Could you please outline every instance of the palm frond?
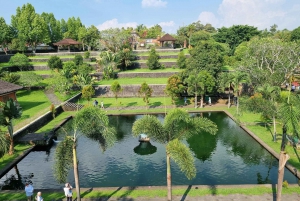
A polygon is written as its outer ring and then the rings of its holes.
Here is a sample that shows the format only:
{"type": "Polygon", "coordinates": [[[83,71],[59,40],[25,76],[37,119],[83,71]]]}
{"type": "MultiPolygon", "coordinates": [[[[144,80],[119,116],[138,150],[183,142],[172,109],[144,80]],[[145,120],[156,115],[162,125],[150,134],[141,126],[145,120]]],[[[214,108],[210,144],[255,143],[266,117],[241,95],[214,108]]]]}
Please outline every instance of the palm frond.
{"type": "Polygon", "coordinates": [[[0,157],[1,157],[8,152],[10,143],[9,139],[6,133],[6,132],[0,130],[0,157]]]}
{"type": "Polygon", "coordinates": [[[194,159],[192,154],[188,147],[187,147],[181,142],[177,139],[170,141],[167,145],[167,151],[170,155],[171,157],[179,167],[181,171],[185,174],[188,179],[191,179],[195,177],[196,175],[196,170],[194,162],[194,159]]]}
{"type": "Polygon", "coordinates": [[[66,136],[64,140],[58,144],[56,149],[55,156],[55,161],[53,169],[54,169],[54,175],[56,180],[60,183],[65,183],[68,175],[69,170],[70,170],[73,165],[73,150],[72,150],[74,143],[73,139],[70,137],[66,136]]]}
{"type": "Polygon", "coordinates": [[[164,128],[161,122],[155,116],[151,115],[146,115],[136,121],[135,121],[132,128],[132,132],[135,137],[136,137],[141,134],[146,134],[152,139],[161,143],[165,143],[167,142],[166,133],[164,128]]]}

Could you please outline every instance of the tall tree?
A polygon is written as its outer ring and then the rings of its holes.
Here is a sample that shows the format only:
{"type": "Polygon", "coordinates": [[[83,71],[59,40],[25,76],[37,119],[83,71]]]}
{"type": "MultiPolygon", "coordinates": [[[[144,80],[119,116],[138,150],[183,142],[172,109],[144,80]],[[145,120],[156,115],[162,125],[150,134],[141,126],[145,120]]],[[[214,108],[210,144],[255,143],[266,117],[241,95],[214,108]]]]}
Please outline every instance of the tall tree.
{"type": "Polygon", "coordinates": [[[88,48],[88,51],[91,51],[91,49],[96,47],[99,42],[100,36],[100,31],[94,25],[90,25],[92,26],[86,28],[85,26],[80,27],[79,30],[78,36],[79,40],[83,43],[83,51],[85,46],[85,44],[88,48]]]}
{"type": "Polygon", "coordinates": [[[295,42],[284,42],[279,40],[268,38],[256,38],[250,41],[249,41],[246,48],[243,48],[241,60],[237,65],[238,66],[238,70],[249,74],[251,82],[256,86],[261,86],[265,83],[275,86],[280,86],[286,82],[298,67],[300,63],[300,58],[298,54],[300,51],[299,45],[295,42]]]}
{"type": "Polygon", "coordinates": [[[7,50],[9,42],[12,40],[13,34],[12,30],[10,26],[6,24],[5,19],[2,17],[0,17],[0,28],[1,26],[0,33],[0,46],[5,53],[6,54],[7,54],[7,50]]]}
{"type": "Polygon", "coordinates": [[[46,43],[50,42],[50,39],[48,33],[47,25],[43,18],[40,14],[35,13],[35,9],[34,8],[31,4],[27,3],[27,4],[22,6],[22,8],[18,7],[17,12],[15,16],[13,15],[11,19],[11,23],[14,30],[16,34],[18,39],[25,42],[30,46],[32,47],[32,51],[35,52],[37,44],[40,43],[46,43]]]}
{"type": "Polygon", "coordinates": [[[233,74],[229,72],[224,72],[220,73],[220,74],[218,78],[219,84],[218,82],[219,86],[219,91],[224,92],[225,92],[226,89],[228,89],[228,108],[230,108],[231,104],[231,99],[230,101],[231,95],[231,90],[232,84],[234,81],[234,74],[233,74]]]}
{"type": "Polygon", "coordinates": [[[172,200],[171,170],[170,159],[173,159],[180,169],[186,175],[189,180],[195,177],[196,173],[193,156],[191,152],[181,140],[190,138],[194,135],[201,134],[201,132],[207,132],[213,134],[217,133],[217,128],[216,124],[209,120],[205,118],[200,118],[196,117],[192,118],[187,112],[181,109],[172,109],[166,116],[163,124],[157,117],[150,115],[146,115],[134,122],[132,129],[133,135],[136,136],[140,135],[142,132],[146,134],[153,140],[166,145],[167,167],[167,183],[168,195],[167,200],[172,200]]]}
{"type": "Polygon", "coordinates": [[[74,171],[75,184],[76,186],[77,200],[81,201],[80,190],[80,184],[78,168],[77,148],[77,144],[81,136],[85,136],[92,139],[102,142],[105,147],[112,146],[116,139],[116,133],[115,129],[109,126],[109,119],[104,111],[97,107],[86,107],[79,111],[78,111],[73,121],[70,129],[65,138],[62,142],[58,144],[55,155],[54,173],[56,180],[65,184],[69,170],[73,167],[74,171]]]}
{"type": "Polygon", "coordinates": [[[44,20],[47,26],[48,34],[49,40],[50,38],[49,45],[53,46],[52,45],[52,44],[61,40],[62,38],[61,28],[60,21],[55,19],[53,13],[47,13],[43,12],[41,15],[41,16],[44,20]]]}
{"type": "Polygon", "coordinates": [[[186,84],[187,82],[188,88],[187,90],[190,95],[195,95],[195,108],[197,108],[197,96],[199,95],[201,96],[200,107],[201,108],[203,108],[204,97],[205,93],[209,93],[212,92],[213,89],[216,83],[215,84],[215,80],[213,77],[209,72],[205,71],[201,71],[201,72],[195,75],[194,74],[190,74],[190,76],[185,80],[186,84]]]}
{"type": "Polygon", "coordinates": [[[100,32],[100,36],[101,40],[99,45],[99,49],[102,50],[109,50],[113,52],[114,53],[116,53],[124,47],[129,47],[129,43],[131,35],[131,34],[126,31],[122,30],[118,28],[112,29],[113,28],[105,30],[104,30],[100,32]]]}
{"type": "Polygon", "coordinates": [[[91,100],[95,93],[95,91],[92,85],[86,85],[88,86],[84,86],[82,90],[82,98],[89,100],[88,101],[88,105],[90,100],[91,100]]]}
{"type": "Polygon", "coordinates": [[[22,108],[19,106],[17,104],[14,100],[10,98],[9,100],[5,102],[3,108],[1,112],[3,114],[0,116],[5,117],[0,119],[2,120],[1,125],[6,125],[8,129],[8,133],[7,138],[8,138],[10,142],[9,151],[9,155],[13,155],[14,153],[14,148],[13,129],[13,119],[17,119],[21,117],[22,113],[22,108]]]}
{"type": "Polygon", "coordinates": [[[281,201],[281,197],[282,185],[284,174],[284,168],[287,161],[289,159],[289,155],[286,153],[285,149],[286,141],[286,137],[287,133],[290,133],[293,137],[297,136],[299,139],[300,121],[300,108],[299,104],[300,100],[300,96],[298,95],[294,95],[290,94],[291,97],[287,98],[288,99],[284,102],[279,111],[281,120],[283,124],[283,130],[281,146],[280,154],[279,159],[277,191],[276,201],[281,201]]]}
{"type": "Polygon", "coordinates": [[[198,73],[202,70],[206,70],[212,75],[216,78],[218,73],[220,72],[223,65],[223,53],[225,50],[221,44],[211,41],[200,41],[197,45],[197,46],[190,50],[190,55],[192,56],[188,59],[188,63],[186,72],[194,72],[196,69],[196,73],[198,73]]]}
{"type": "Polygon", "coordinates": [[[229,46],[231,50],[229,55],[233,55],[236,47],[241,43],[244,41],[249,41],[251,38],[260,34],[260,30],[259,32],[256,27],[245,25],[234,25],[231,27],[227,28],[225,27],[219,28],[217,34],[213,35],[213,38],[218,42],[223,43],[227,43],[229,46]]]}

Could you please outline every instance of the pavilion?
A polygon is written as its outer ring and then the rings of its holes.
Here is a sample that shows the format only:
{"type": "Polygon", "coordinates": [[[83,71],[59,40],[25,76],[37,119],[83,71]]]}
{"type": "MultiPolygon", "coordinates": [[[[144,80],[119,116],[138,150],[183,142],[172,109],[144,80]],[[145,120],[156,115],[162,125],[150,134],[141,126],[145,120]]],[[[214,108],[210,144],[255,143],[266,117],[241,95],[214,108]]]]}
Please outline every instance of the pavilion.
{"type": "Polygon", "coordinates": [[[59,46],[68,46],[68,50],[70,53],[70,46],[73,45],[79,45],[83,43],[74,40],[70,38],[65,38],[67,39],[64,39],[58,42],[54,43],[53,44],[53,45],[58,46],[58,52],[59,50],[59,46]]]}
{"type": "Polygon", "coordinates": [[[1,80],[0,81],[0,100],[1,102],[5,102],[11,98],[16,101],[17,100],[16,93],[19,90],[23,88],[23,87],[18,85],[1,80]]]}
{"type": "Polygon", "coordinates": [[[164,42],[168,42],[168,41],[172,42],[172,47],[174,47],[174,42],[175,44],[176,39],[167,33],[168,34],[166,34],[162,37],[159,39],[158,40],[160,43],[162,48],[164,44],[164,42]]]}

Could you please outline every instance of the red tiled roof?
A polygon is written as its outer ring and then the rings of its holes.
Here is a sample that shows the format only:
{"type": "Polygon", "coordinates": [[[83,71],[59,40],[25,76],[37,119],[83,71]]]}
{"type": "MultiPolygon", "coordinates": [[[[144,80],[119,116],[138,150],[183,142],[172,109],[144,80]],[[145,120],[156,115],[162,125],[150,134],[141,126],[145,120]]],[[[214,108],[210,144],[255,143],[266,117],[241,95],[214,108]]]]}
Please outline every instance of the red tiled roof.
{"type": "Polygon", "coordinates": [[[166,41],[175,41],[176,39],[171,36],[172,35],[166,34],[161,38],[157,40],[162,42],[166,41]]]}
{"type": "Polygon", "coordinates": [[[80,42],[78,42],[72,39],[68,38],[64,39],[58,42],[52,44],[57,46],[60,45],[77,45],[82,43],[80,42]]]}
{"type": "Polygon", "coordinates": [[[24,87],[11,83],[1,80],[0,81],[0,95],[15,91],[22,89],[24,87]]]}

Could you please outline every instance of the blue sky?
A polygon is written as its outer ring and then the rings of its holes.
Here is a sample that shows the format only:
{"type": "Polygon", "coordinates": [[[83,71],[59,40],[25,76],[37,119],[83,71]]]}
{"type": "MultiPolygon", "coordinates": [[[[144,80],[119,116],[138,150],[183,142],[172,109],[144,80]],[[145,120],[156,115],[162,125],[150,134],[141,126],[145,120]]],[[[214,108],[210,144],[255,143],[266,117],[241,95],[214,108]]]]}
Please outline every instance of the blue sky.
{"type": "Polygon", "coordinates": [[[143,24],[149,27],[158,24],[162,26],[164,31],[168,33],[175,33],[178,28],[199,20],[204,24],[211,23],[214,27],[218,28],[223,26],[228,27],[239,24],[254,26],[261,30],[267,28],[269,29],[271,25],[276,24],[280,30],[285,28],[292,30],[300,26],[300,0],[46,0],[0,0],[0,16],[5,18],[6,23],[10,24],[11,15],[15,15],[17,7],[29,3],[33,5],[37,13],[47,12],[53,14],[59,20],[63,18],[66,20],[70,17],[79,17],[85,26],[95,25],[101,30],[113,27],[134,27],[139,24],[143,24]]]}

